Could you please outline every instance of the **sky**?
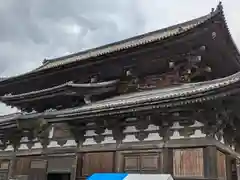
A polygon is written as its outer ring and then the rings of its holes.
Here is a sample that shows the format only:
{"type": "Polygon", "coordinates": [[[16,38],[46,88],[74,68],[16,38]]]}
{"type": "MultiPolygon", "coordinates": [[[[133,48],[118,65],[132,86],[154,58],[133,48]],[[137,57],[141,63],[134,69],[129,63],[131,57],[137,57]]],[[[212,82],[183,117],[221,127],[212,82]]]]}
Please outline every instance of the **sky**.
{"type": "MultiPolygon", "coordinates": [[[[162,28],[194,18],[210,13],[211,9],[216,7],[219,1],[215,0],[170,0],[166,1],[160,0],[0,0],[0,76],[5,77],[14,76],[31,70],[41,65],[42,60],[57,57],[95,47],[144,33],[162,28]]],[[[240,13],[239,9],[240,5],[240,0],[223,0],[224,11],[230,31],[238,47],[240,47],[240,20],[239,22],[240,13]]],[[[16,109],[0,104],[0,114],[15,113],[16,109]]]]}

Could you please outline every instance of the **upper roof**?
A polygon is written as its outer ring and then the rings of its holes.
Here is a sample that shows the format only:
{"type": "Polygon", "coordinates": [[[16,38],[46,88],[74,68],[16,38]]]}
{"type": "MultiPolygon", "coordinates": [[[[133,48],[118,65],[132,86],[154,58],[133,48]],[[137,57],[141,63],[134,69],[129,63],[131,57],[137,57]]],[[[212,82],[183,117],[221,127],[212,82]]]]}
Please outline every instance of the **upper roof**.
{"type": "Polygon", "coordinates": [[[195,19],[182,23],[162,29],[152,32],[137,36],[131,38],[116,42],[102,46],[92,49],[84,51],[54,59],[46,60],[45,60],[43,65],[35,70],[36,71],[37,71],[54,67],[59,66],[73,62],[91,58],[94,57],[101,56],[110,53],[123,50],[125,49],[132,48],[137,46],[146,44],[151,43],[155,41],[159,41],[167,38],[173,36],[183,33],[195,27],[209,19],[215,14],[219,11],[215,11],[215,13],[213,13],[203,16],[199,18],[195,19]]]}
{"type": "Polygon", "coordinates": [[[87,61],[91,60],[91,58],[102,56],[111,53],[143,45],[148,44],[155,42],[164,40],[168,38],[182,34],[204,23],[214,17],[220,13],[224,14],[223,13],[223,8],[220,2],[215,10],[206,15],[189,21],[172,26],[155,31],[144,34],[120,41],[92,49],[65,56],[60,57],[54,59],[44,60],[43,65],[31,71],[20,75],[7,78],[3,78],[0,82],[4,82],[9,80],[13,80],[17,78],[22,78],[29,75],[34,75],[37,73],[43,72],[44,70],[48,70],[65,65],[86,60],[87,61]]]}

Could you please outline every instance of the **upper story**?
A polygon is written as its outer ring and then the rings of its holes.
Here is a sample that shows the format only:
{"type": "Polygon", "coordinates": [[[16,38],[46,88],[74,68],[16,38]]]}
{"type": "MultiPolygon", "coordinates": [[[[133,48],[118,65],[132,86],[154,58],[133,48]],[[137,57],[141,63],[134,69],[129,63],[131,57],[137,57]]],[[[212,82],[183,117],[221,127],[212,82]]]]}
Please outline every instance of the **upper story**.
{"type": "Polygon", "coordinates": [[[126,93],[166,87],[193,82],[200,82],[225,77],[234,74],[240,70],[239,58],[239,53],[229,31],[224,17],[222,4],[220,3],[217,8],[212,10],[209,14],[192,20],[169,27],[96,48],[62,57],[48,60],[44,60],[43,65],[30,72],[17,76],[0,80],[0,100],[8,105],[16,107],[24,111],[29,112],[33,111],[42,112],[51,109],[62,109],[79,106],[111,97],[126,93]]]}

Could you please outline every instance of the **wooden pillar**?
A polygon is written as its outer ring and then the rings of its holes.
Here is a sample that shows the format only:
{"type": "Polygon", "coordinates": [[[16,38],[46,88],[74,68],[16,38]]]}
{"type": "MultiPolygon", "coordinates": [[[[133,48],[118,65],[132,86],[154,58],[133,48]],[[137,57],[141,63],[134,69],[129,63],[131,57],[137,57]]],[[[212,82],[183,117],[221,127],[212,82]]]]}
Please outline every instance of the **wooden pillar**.
{"type": "Polygon", "coordinates": [[[70,178],[71,180],[75,180],[77,177],[77,173],[79,165],[78,162],[79,164],[79,158],[78,149],[80,145],[79,146],[79,142],[78,141],[76,146],[75,153],[75,159],[72,166],[71,177],[70,178]]]}
{"type": "Polygon", "coordinates": [[[22,138],[21,132],[13,132],[12,131],[13,135],[15,135],[14,137],[10,137],[9,139],[10,145],[11,143],[13,147],[13,151],[10,166],[11,164],[10,169],[9,176],[10,178],[14,178],[15,174],[16,174],[17,162],[17,153],[18,149],[20,146],[21,136],[22,138]]]}
{"type": "Polygon", "coordinates": [[[204,164],[204,177],[206,178],[213,179],[217,178],[217,148],[214,146],[209,146],[205,148],[204,148],[203,152],[204,164]]]}
{"type": "Polygon", "coordinates": [[[17,161],[16,163],[17,159],[16,154],[16,150],[14,150],[11,156],[11,158],[10,162],[8,175],[11,180],[12,177],[13,179],[16,173],[16,169],[17,161]]]}
{"type": "Polygon", "coordinates": [[[164,147],[162,151],[162,163],[163,167],[162,168],[162,173],[167,174],[173,174],[173,150],[169,148],[165,147],[164,147]]]}
{"type": "Polygon", "coordinates": [[[236,167],[237,175],[237,179],[240,180],[240,160],[238,159],[236,159],[236,167]]]}
{"type": "MultiPolygon", "coordinates": [[[[237,179],[240,180],[240,159],[237,158],[236,161],[236,167],[237,179]]],[[[240,153],[240,147],[239,143],[236,143],[235,146],[235,151],[238,153],[240,153]]]]}
{"type": "Polygon", "coordinates": [[[227,180],[232,180],[232,159],[230,155],[226,155],[226,174],[227,180]]]}

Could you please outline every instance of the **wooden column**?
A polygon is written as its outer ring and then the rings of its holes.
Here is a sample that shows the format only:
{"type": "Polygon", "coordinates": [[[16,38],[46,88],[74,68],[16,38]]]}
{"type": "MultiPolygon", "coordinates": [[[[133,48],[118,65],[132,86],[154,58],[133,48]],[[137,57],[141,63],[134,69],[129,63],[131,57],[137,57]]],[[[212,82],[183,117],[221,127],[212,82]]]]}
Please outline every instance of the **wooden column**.
{"type": "Polygon", "coordinates": [[[209,178],[213,179],[217,178],[217,150],[215,146],[210,146],[203,149],[204,166],[204,176],[205,178],[209,178]]]}
{"type": "Polygon", "coordinates": [[[232,180],[232,157],[231,159],[230,155],[226,155],[226,174],[227,180],[232,180]]]}
{"type": "Polygon", "coordinates": [[[17,159],[16,154],[17,153],[19,146],[20,148],[20,143],[22,136],[21,131],[15,131],[17,132],[12,132],[12,133],[9,137],[9,141],[11,145],[12,145],[14,150],[13,151],[11,159],[9,174],[9,177],[12,178],[15,176],[16,168],[17,168],[16,165],[17,167],[16,160],[17,159]]]}
{"type": "MultiPolygon", "coordinates": [[[[240,180],[240,159],[236,159],[236,167],[237,179],[240,180]]],[[[235,150],[238,154],[240,151],[240,147],[239,143],[236,143],[235,146],[235,150]]]]}
{"type": "Polygon", "coordinates": [[[75,180],[77,177],[78,164],[79,160],[78,151],[79,143],[77,143],[75,151],[75,159],[72,166],[71,177],[70,178],[71,180],[75,180]]]}
{"type": "Polygon", "coordinates": [[[173,150],[169,148],[165,147],[164,147],[162,151],[162,163],[163,167],[162,168],[162,173],[167,174],[173,174],[173,150]]]}
{"type": "Polygon", "coordinates": [[[8,175],[11,180],[12,177],[13,179],[15,174],[16,168],[16,152],[15,149],[11,155],[11,158],[9,168],[9,173],[8,174],[10,175],[8,175]]]}
{"type": "Polygon", "coordinates": [[[236,167],[237,175],[237,179],[240,180],[240,160],[238,159],[236,159],[236,167]]]}

